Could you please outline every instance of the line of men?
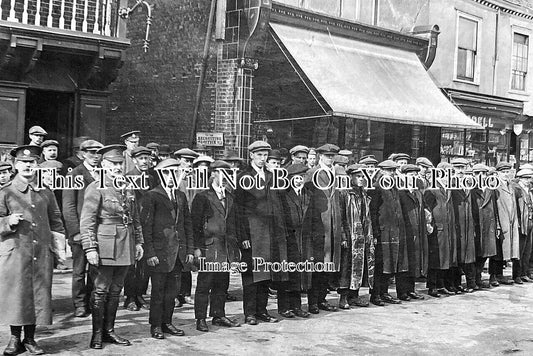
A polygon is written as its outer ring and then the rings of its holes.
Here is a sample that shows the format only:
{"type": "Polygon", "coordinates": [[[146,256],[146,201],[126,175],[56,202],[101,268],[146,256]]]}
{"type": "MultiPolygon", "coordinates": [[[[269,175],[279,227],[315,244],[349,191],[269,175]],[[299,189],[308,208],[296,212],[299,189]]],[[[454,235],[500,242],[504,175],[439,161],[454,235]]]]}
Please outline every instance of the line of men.
{"type": "MultiPolygon", "coordinates": [[[[433,297],[471,292],[492,285],[531,282],[529,271],[533,206],[529,188],[533,173],[533,167],[523,167],[512,181],[510,164],[502,162],[492,169],[480,164],[472,165],[462,157],[438,168],[453,168],[457,176],[498,174],[504,183],[498,190],[480,189],[465,190],[429,189],[427,170],[434,166],[427,158],[419,158],[412,165],[407,154],[396,154],[380,163],[372,156],[363,157],[358,163],[349,165],[348,153],[329,143],[314,150],[299,145],[290,150],[291,160],[283,163],[282,154],[261,140],[249,145],[250,165],[240,169],[238,182],[245,176],[260,183],[259,187],[230,189],[226,184],[219,184],[221,170],[230,170],[241,161],[236,156],[217,161],[188,149],[175,151],[177,159],[162,157],[166,150],[138,146],[139,130],[123,134],[126,146],[115,145],[105,146],[95,140],[83,140],[75,157],[70,158],[74,167],[68,174],[83,177],[85,184],[82,190],[64,190],[62,200],[63,217],[73,255],[73,297],[76,317],[92,314],[93,330],[90,347],[100,349],[105,341],[126,346],[131,343],[114,332],[114,324],[121,291],[125,285],[126,307],[144,307],[149,275],[152,285],[150,313],[151,336],[157,339],[185,334],[171,323],[177,295],[190,293],[190,270],[201,259],[218,264],[242,261],[250,268],[259,257],[265,263],[299,262],[334,266],[329,272],[306,270],[302,272],[249,268],[242,273],[244,321],[249,325],[280,320],[267,312],[269,288],[277,289],[278,314],[286,318],[307,317],[318,312],[369,306],[367,300],[359,296],[360,286],[370,286],[370,302],[379,306],[424,298],[415,289],[415,278],[427,276],[428,294],[433,297]],[[366,191],[364,169],[378,167],[381,175],[418,176],[418,189],[384,189],[376,184],[375,189],[366,191]],[[169,183],[172,169],[188,169],[195,165],[209,169],[209,190],[202,191],[187,189],[185,180],[175,187],[162,184],[158,177],[169,183]],[[273,177],[272,168],[284,166],[295,185],[286,190],[270,189],[273,177]],[[111,181],[125,173],[143,180],[147,190],[116,189],[111,181]],[[321,189],[309,180],[314,174],[321,186],[327,186],[332,177],[348,175],[351,189],[321,189]],[[503,268],[508,260],[513,260],[513,280],[503,277],[503,268]],[[332,305],[325,299],[328,292],[336,289],[340,296],[338,305],[332,305]],[[481,280],[481,272],[489,258],[490,283],[481,280]],[[388,293],[389,282],[394,276],[398,299],[388,293]],[[308,311],[302,309],[302,293],[308,296],[308,311]],[[102,183],[96,170],[100,165],[106,172],[102,183]],[[466,275],[466,287],[461,282],[462,274],[466,275]]],[[[240,327],[238,321],[225,317],[224,306],[229,285],[229,273],[199,270],[195,297],[195,315],[198,331],[209,331],[206,321],[208,303],[213,325],[240,327]]],[[[31,169],[41,159],[42,149],[32,140],[32,145],[20,147],[12,152],[18,174],[0,192],[4,194],[35,194],[31,169]],[[21,171],[26,173],[26,190],[20,190],[21,171]]],[[[20,329],[12,328],[12,336],[6,354],[16,354],[25,348],[42,351],[34,341],[31,325],[48,323],[48,319],[36,318],[20,320],[18,314],[5,310],[10,325],[30,325],[26,340],[20,340],[20,329]]],[[[35,221],[37,216],[21,217],[8,205],[0,209],[5,235],[16,234],[21,221],[35,221]]],[[[57,224],[57,211],[51,208],[49,227],[54,221],[60,234],[64,229],[57,224]]],[[[0,183],[11,168],[9,163],[0,164],[0,183]]],[[[6,293],[4,300],[13,300],[8,288],[0,288],[6,293]]],[[[29,137],[42,135],[31,128],[29,137]]]]}

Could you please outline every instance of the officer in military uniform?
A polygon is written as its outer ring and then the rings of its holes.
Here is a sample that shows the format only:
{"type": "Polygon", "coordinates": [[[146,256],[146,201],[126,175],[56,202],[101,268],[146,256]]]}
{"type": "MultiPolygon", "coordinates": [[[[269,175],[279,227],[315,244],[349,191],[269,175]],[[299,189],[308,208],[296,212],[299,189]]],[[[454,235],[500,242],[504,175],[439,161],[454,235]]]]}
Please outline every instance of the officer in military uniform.
{"type": "Polygon", "coordinates": [[[94,284],[91,300],[93,330],[90,347],[96,349],[102,349],[102,342],[109,342],[126,346],[131,345],[129,341],[117,335],[114,330],[114,324],[119,303],[119,298],[129,266],[133,264],[143,256],[143,239],[138,207],[135,197],[134,192],[126,187],[117,187],[116,184],[123,172],[124,154],[124,146],[116,145],[108,145],[96,151],[102,155],[102,167],[105,171],[105,176],[102,182],[95,181],[87,187],[80,220],[80,230],[83,248],[90,266],[90,274],[94,284]]]}
{"type": "Polygon", "coordinates": [[[126,146],[126,150],[124,152],[125,163],[124,164],[124,172],[128,172],[134,168],[135,164],[132,158],[131,154],[132,150],[139,146],[140,136],[139,137],[140,131],[136,130],[122,134],[121,136],[124,140],[126,146]]]}

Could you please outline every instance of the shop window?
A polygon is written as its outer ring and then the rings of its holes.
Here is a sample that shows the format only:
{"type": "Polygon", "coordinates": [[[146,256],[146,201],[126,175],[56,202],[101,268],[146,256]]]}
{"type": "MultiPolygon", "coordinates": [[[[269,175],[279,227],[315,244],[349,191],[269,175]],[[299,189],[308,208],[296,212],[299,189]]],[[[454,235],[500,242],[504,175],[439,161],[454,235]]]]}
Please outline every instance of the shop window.
{"type": "Polygon", "coordinates": [[[441,155],[443,161],[448,161],[452,158],[458,156],[465,156],[465,134],[464,130],[460,130],[442,129],[441,138],[441,155]]]}
{"type": "Polygon", "coordinates": [[[456,64],[456,79],[473,82],[476,82],[476,75],[478,56],[478,47],[479,20],[474,19],[463,15],[459,15],[457,29],[457,41],[456,64]]]}
{"type": "Polygon", "coordinates": [[[518,33],[514,33],[513,36],[512,69],[511,78],[511,89],[514,90],[525,91],[526,87],[526,79],[528,68],[529,36],[518,33]]]}

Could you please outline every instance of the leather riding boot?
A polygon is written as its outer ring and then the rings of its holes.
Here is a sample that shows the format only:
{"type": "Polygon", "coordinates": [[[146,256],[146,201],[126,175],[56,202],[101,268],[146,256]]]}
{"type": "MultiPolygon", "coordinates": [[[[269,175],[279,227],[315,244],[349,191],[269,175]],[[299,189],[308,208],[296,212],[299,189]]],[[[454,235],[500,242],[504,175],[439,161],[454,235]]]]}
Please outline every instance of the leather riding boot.
{"type": "Polygon", "coordinates": [[[119,304],[118,296],[109,296],[107,302],[105,303],[104,326],[103,341],[125,346],[129,346],[131,345],[130,341],[119,336],[115,334],[114,325],[119,304]]]}
{"type": "Polygon", "coordinates": [[[105,295],[98,295],[93,292],[91,298],[92,320],[92,335],[90,343],[90,348],[97,349],[102,349],[102,339],[103,327],[104,313],[105,295]]]}

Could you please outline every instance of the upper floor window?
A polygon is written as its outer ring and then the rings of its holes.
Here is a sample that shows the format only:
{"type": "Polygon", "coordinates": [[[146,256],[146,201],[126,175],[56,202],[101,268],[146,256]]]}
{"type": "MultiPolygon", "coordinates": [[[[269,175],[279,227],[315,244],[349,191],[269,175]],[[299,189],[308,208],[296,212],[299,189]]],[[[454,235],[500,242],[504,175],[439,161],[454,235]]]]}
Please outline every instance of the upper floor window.
{"type": "MultiPolygon", "coordinates": [[[[358,21],[360,17],[361,3],[360,5],[361,0],[276,0],[285,4],[299,7],[331,16],[343,18],[352,21],[358,21]]],[[[371,0],[374,1],[378,0],[371,0]]]]}
{"type": "Polygon", "coordinates": [[[468,18],[460,14],[458,18],[457,35],[457,47],[456,70],[456,78],[462,80],[474,82],[476,78],[477,63],[478,57],[478,46],[479,20],[468,18]]]}
{"type": "Polygon", "coordinates": [[[525,91],[526,87],[526,78],[528,70],[528,62],[529,40],[529,36],[518,33],[514,33],[513,36],[512,68],[511,77],[511,89],[516,90],[525,91]]]}

